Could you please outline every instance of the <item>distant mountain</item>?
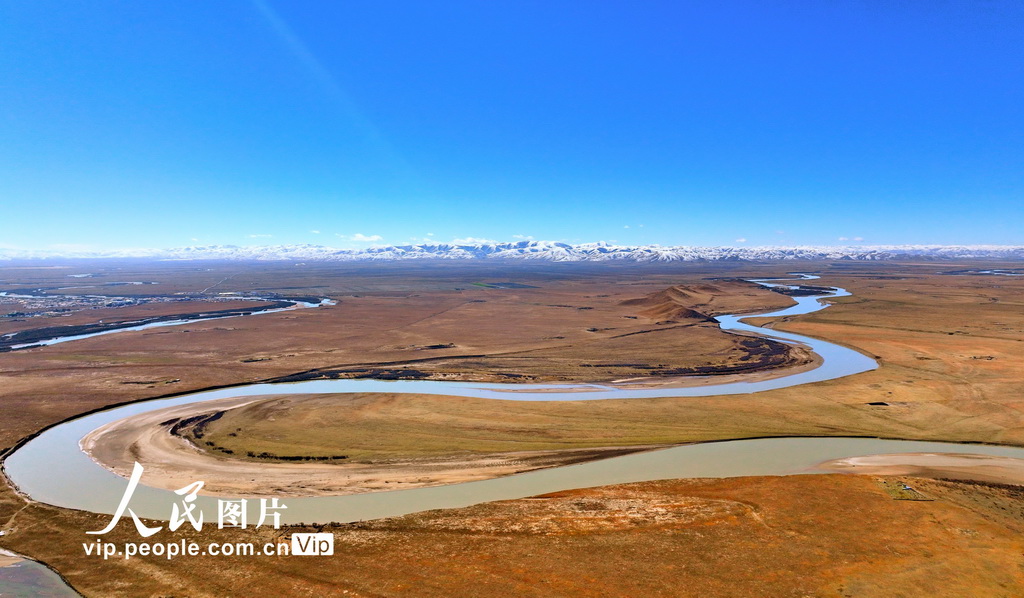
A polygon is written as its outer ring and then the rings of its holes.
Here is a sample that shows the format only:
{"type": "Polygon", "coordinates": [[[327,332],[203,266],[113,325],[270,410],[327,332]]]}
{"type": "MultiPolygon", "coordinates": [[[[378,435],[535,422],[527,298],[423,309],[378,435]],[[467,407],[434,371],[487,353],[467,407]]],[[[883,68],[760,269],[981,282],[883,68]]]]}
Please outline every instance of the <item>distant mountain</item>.
{"type": "Polygon", "coordinates": [[[749,247],[709,247],[649,245],[643,246],[615,245],[602,242],[578,244],[544,241],[522,241],[509,243],[437,244],[382,246],[363,249],[340,249],[317,245],[240,246],[220,245],[159,249],[132,249],[109,251],[57,251],[0,249],[0,259],[111,258],[148,258],[168,260],[276,260],[299,261],[494,260],[535,260],[557,262],[591,262],[610,261],[633,262],[717,261],[792,261],[841,260],[864,261],[912,259],[917,260],[947,260],[970,259],[993,260],[1024,260],[1024,246],[974,245],[936,245],[749,247]]]}

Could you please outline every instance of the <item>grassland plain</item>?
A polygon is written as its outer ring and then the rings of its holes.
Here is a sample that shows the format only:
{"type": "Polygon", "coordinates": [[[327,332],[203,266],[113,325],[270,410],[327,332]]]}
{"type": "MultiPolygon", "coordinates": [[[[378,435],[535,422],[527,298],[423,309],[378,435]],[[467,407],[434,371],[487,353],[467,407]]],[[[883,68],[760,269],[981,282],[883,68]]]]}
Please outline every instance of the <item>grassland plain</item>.
{"type": "MultiPolygon", "coordinates": [[[[452,595],[472,586],[485,594],[610,595],[648,591],[652,594],[737,595],[894,595],[990,595],[1011,596],[1021,581],[1020,493],[1012,489],[959,482],[934,482],[935,502],[892,501],[869,477],[809,476],[655,484],[648,487],[662,498],[644,495],[640,505],[664,501],[686,503],[687,488],[707,486],[703,498],[751,505],[750,516],[704,508],[716,523],[690,525],[663,537],[664,528],[639,525],[627,531],[586,530],[570,533],[510,532],[533,501],[515,501],[368,524],[369,531],[339,526],[339,543],[347,547],[330,567],[294,559],[238,561],[217,570],[232,581],[217,581],[206,560],[89,562],[81,554],[80,539],[103,517],[27,503],[7,489],[0,496],[0,526],[10,531],[3,544],[53,565],[89,595],[132,594],[129,587],[160,594],[246,595],[245,587],[278,588],[291,594],[349,590],[356,595],[452,595]],[[430,517],[472,520],[474,509],[483,510],[496,527],[491,531],[437,530],[430,517]],[[763,541],[762,533],[791,537],[789,549],[763,541]]],[[[942,264],[820,264],[825,283],[848,287],[855,295],[820,313],[769,324],[846,344],[880,358],[881,369],[848,378],[748,396],[673,400],[686,406],[683,440],[811,433],[994,442],[1024,444],[1019,378],[1024,362],[1024,281],[1010,277],[940,275],[942,264]]],[[[119,384],[127,377],[158,373],[179,379],[190,389],[344,364],[335,351],[319,361],[302,347],[269,351],[270,360],[234,365],[232,360],[254,352],[224,340],[252,341],[260,332],[239,323],[240,334],[213,336],[205,324],[206,336],[184,333],[206,364],[198,366],[179,343],[156,337],[152,363],[117,362],[147,357],[146,343],[126,336],[113,346],[92,341],[0,356],[5,378],[4,414],[15,414],[19,404],[30,408],[30,416],[3,425],[7,443],[41,426],[111,400],[145,397],[152,387],[119,384]]],[[[696,270],[681,274],[638,273],[615,303],[651,295],[714,273],[696,270]]],[[[579,280],[556,284],[569,296],[608,294],[625,283],[603,279],[604,293],[579,280]]],[[[673,399],[632,401],[623,407],[656,413],[673,399]]],[[[570,528],[587,518],[565,504],[553,510],[570,528]]],[[[311,322],[311,331],[289,339],[299,345],[331,337],[311,322]]],[[[287,327],[273,328],[278,315],[268,315],[264,337],[273,346],[287,327]]],[[[372,319],[386,333],[397,334],[409,320],[372,319]]],[[[399,346],[443,343],[441,339],[419,335],[399,346]]],[[[506,401],[493,401],[494,416],[508,416],[506,401]]],[[[404,409],[425,407],[399,404],[393,422],[401,421],[404,409]]],[[[230,533],[204,533],[204,541],[232,537],[230,533]]],[[[476,416],[491,417],[485,406],[474,407],[476,416]]],[[[742,275],[765,275],[767,270],[749,269],[742,275]]],[[[629,492],[616,487],[585,492],[629,492]]]]}
{"type": "MultiPolygon", "coordinates": [[[[340,301],[334,306],[122,333],[0,355],[0,402],[6,415],[0,422],[0,448],[65,417],[115,403],[218,386],[266,380],[302,372],[347,370],[355,376],[414,368],[427,376],[497,381],[587,381],[650,373],[642,368],[587,368],[629,347],[630,361],[664,366],[665,370],[706,366],[746,366],[751,350],[741,344],[749,339],[723,333],[712,323],[692,317],[672,322],[637,315],[649,306],[621,304],[678,286],[715,288],[717,292],[695,292],[696,301],[707,314],[765,310],[790,304],[789,298],[738,281],[704,281],[714,270],[613,270],[592,272],[590,268],[504,270],[495,267],[421,268],[333,269],[308,273],[307,279],[273,264],[206,270],[182,266],[172,270],[131,272],[131,276],[161,281],[161,292],[264,290],[305,294],[317,290],[340,301]],[[517,280],[538,288],[490,289],[468,284],[475,280],[517,280]],[[620,336],[654,329],[659,332],[620,336]]],[[[140,308],[125,308],[122,318],[133,319],[140,308]]],[[[46,284],[46,278],[33,278],[31,287],[46,284]]],[[[774,365],[787,365],[785,356],[774,365]]]]}

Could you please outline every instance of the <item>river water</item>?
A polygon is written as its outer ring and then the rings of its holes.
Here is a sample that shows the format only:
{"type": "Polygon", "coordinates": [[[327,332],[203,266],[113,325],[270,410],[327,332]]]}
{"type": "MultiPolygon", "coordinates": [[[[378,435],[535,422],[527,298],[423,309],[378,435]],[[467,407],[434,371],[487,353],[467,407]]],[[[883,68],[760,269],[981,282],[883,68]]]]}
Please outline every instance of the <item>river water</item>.
{"type": "Polygon", "coordinates": [[[0,549],[0,596],[53,598],[76,597],[81,596],[68,586],[60,576],[50,569],[39,563],[0,549]]]}

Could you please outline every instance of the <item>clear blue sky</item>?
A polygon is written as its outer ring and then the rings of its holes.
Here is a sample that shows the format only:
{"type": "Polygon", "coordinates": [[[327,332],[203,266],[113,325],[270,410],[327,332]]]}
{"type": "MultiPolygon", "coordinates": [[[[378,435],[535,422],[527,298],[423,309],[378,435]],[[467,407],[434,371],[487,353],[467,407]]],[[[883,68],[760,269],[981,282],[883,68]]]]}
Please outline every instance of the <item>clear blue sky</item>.
{"type": "Polygon", "coordinates": [[[643,2],[583,1],[363,2],[197,1],[149,2],[0,0],[0,247],[172,247],[184,245],[310,243],[345,246],[476,237],[703,245],[934,243],[1024,243],[1024,1],[857,1],[643,2]]]}

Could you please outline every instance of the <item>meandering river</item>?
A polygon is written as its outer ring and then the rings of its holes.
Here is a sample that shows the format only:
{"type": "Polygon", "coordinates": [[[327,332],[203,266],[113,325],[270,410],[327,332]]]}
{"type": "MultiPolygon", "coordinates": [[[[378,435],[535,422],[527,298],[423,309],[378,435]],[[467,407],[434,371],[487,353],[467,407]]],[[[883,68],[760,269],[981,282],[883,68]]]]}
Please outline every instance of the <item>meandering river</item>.
{"type": "MultiPolygon", "coordinates": [[[[819,367],[775,378],[751,382],[731,381],[684,388],[629,389],[597,384],[494,384],[435,381],[321,380],[292,383],[246,385],[130,404],[77,418],[48,429],[7,457],[4,465],[7,475],[28,496],[44,503],[102,513],[114,513],[128,482],[100,466],[81,450],[79,443],[87,433],[110,422],[166,407],[198,403],[218,398],[293,393],[400,392],[538,401],[559,401],[725,395],[739,395],[839,378],[877,368],[876,361],[852,349],[800,335],[757,327],[743,322],[746,318],[794,316],[824,309],[829,298],[849,296],[845,290],[836,287],[828,294],[796,297],[794,306],[769,313],[718,316],[722,329],[749,332],[810,348],[823,359],[819,367]]],[[[434,487],[356,495],[288,498],[282,520],[287,523],[365,520],[439,508],[451,508],[575,488],[670,478],[797,474],[815,472],[814,465],[826,460],[881,453],[929,452],[994,455],[1024,459],[1024,448],[864,438],[774,438],[694,444],[487,480],[434,487]]],[[[168,519],[171,505],[181,498],[169,491],[145,486],[145,474],[129,505],[141,518],[168,519]]],[[[197,503],[205,512],[216,513],[216,498],[200,496],[197,503]]],[[[778,285],[771,280],[756,280],[769,287],[778,285]]]]}

